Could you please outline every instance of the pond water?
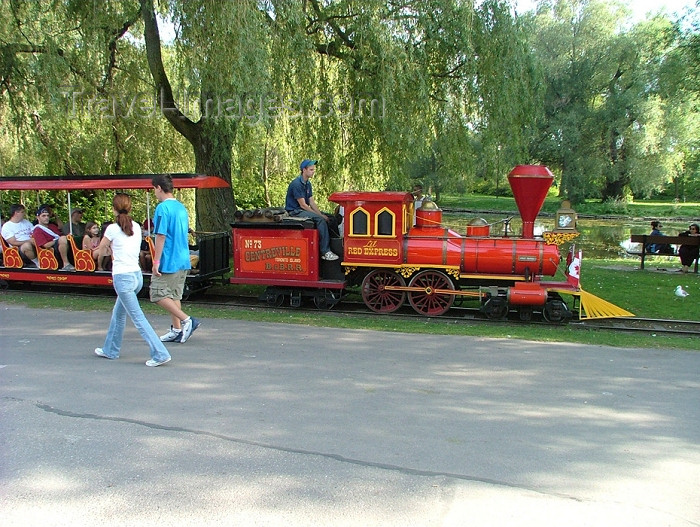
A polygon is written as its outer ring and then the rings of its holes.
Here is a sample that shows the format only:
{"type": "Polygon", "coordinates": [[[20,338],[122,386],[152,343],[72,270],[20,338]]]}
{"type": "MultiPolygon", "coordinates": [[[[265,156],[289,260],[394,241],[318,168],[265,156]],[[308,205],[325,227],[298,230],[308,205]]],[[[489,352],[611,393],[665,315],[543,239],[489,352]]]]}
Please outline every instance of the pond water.
{"type": "MultiPolygon", "coordinates": [[[[640,259],[635,256],[628,255],[625,248],[632,250],[640,250],[638,243],[630,246],[629,239],[632,234],[649,234],[651,230],[649,221],[626,219],[607,220],[579,218],[577,226],[580,236],[575,239],[576,246],[582,250],[584,258],[622,258],[640,259]]],[[[443,225],[463,235],[466,231],[466,227],[470,221],[476,218],[483,218],[487,223],[492,224],[491,231],[492,235],[503,235],[504,231],[503,220],[510,217],[506,215],[446,212],[443,215],[443,225]]],[[[689,222],[668,221],[662,223],[662,232],[669,235],[675,235],[688,229],[689,222]]],[[[538,217],[535,222],[535,235],[554,228],[554,216],[538,217]]],[[[509,233],[519,235],[523,226],[519,216],[514,216],[509,225],[509,233]]],[[[562,255],[569,248],[565,244],[562,248],[562,255]]]]}

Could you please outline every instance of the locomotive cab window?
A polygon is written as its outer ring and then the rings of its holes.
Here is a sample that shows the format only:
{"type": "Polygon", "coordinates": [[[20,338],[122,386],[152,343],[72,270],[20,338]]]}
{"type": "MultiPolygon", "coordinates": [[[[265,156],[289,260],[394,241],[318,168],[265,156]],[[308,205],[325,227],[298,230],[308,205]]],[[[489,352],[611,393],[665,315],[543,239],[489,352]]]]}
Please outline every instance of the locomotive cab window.
{"type": "Polygon", "coordinates": [[[350,236],[369,236],[369,214],[361,207],[351,213],[350,220],[350,236]]]}
{"type": "Polygon", "coordinates": [[[387,208],[384,208],[377,213],[375,227],[376,232],[375,233],[376,236],[384,236],[391,237],[395,236],[395,214],[387,208]]]}

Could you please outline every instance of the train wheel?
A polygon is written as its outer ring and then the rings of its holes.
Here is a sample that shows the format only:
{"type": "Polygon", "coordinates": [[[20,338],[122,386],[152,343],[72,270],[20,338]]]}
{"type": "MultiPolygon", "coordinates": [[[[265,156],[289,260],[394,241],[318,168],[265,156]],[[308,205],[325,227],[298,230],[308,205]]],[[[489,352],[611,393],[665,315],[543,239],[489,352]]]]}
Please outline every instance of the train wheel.
{"type": "Polygon", "coordinates": [[[332,308],[340,301],[341,297],[341,292],[328,289],[324,289],[316,292],[314,296],[314,300],[315,306],[319,309],[323,310],[327,310],[332,308]]]}
{"type": "Polygon", "coordinates": [[[408,293],[409,301],[414,310],[419,313],[428,316],[438,316],[443,314],[449,310],[454,301],[454,295],[448,294],[441,294],[434,292],[439,289],[445,289],[454,290],[454,285],[448,276],[439,271],[422,271],[414,276],[408,286],[421,288],[421,291],[412,291],[408,293]]]}
{"type": "Polygon", "coordinates": [[[272,288],[268,288],[265,292],[265,300],[266,304],[270,307],[280,307],[284,304],[285,297],[284,293],[272,288]]]}
{"type": "Polygon", "coordinates": [[[525,321],[529,321],[532,319],[533,311],[532,307],[530,306],[521,306],[518,310],[520,320],[525,321]]]}
{"type": "Polygon", "coordinates": [[[404,278],[392,271],[379,269],[370,272],[364,279],[362,283],[362,298],[367,307],[373,311],[379,313],[390,313],[395,311],[401,307],[405,301],[406,295],[404,291],[399,291],[387,290],[385,286],[394,286],[405,287],[405,283],[404,278]]]}
{"type": "Polygon", "coordinates": [[[545,304],[542,311],[543,318],[548,322],[555,323],[567,322],[571,318],[572,314],[567,305],[562,299],[550,299],[545,304]]]}
{"type": "Polygon", "coordinates": [[[497,320],[505,319],[507,316],[509,311],[508,300],[504,297],[496,296],[492,296],[485,302],[481,309],[488,319],[497,320]]]}

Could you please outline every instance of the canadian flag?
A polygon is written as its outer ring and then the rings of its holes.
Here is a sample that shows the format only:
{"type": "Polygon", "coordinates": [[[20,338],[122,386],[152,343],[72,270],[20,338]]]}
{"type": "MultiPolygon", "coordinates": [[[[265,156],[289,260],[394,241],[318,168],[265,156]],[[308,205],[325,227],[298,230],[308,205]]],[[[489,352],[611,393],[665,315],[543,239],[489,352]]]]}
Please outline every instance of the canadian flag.
{"type": "Polygon", "coordinates": [[[568,257],[567,260],[568,265],[567,272],[567,282],[575,287],[579,287],[580,271],[581,264],[582,258],[582,251],[579,250],[575,255],[572,254],[570,260],[568,257]]]}

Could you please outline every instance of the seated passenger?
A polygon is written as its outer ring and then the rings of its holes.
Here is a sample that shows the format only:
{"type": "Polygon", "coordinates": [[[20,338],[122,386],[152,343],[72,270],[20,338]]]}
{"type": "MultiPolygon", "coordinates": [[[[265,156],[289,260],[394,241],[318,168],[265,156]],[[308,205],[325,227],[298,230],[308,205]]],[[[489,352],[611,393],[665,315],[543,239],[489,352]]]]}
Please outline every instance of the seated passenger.
{"type": "MultiPolygon", "coordinates": [[[[337,260],[338,256],[330,250],[330,238],[329,227],[331,227],[332,217],[320,211],[313,197],[311,179],[315,173],[317,161],[307,159],[300,164],[301,174],[289,184],[286,197],[285,208],[290,216],[304,217],[312,219],[319,232],[319,239],[321,258],[328,261],[337,260]]],[[[332,226],[337,234],[337,222],[332,226]]]]}
{"type": "MultiPolygon", "coordinates": [[[[112,256],[111,245],[109,244],[101,250],[98,259],[98,270],[111,271],[112,269],[112,256]]],[[[101,224],[100,229],[100,242],[104,236],[105,231],[108,226],[114,222],[110,221],[106,221],[101,224]]]]}
{"type": "Polygon", "coordinates": [[[82,240],[86,232],[86,224],[81,221],[83,216],[83,209],[79,208],[73,208],[71,211],[70,223],[65,223],[61,229],[62,234],[66,235],[71,234],[71,228],[72,230],[72,234],[75,240],[82,240]]]}
{"type": "MultiPolygon", "coordinates": [[[[651,243],[647,245],[647,252],[657,254],[674,254],[673,248],[668,244],[651,243]]],[[[652,221],[651,224],[652,230],[649,235],[662,236],[666,236],[661,232],[662,224],[658,221],[652,221]]]]}
{"type": "Polygon", "coordinates": [[[82,249],[90,252],[95,261],[97,270],[103,270],[100,266],[100,255],[98,249],[100,242],[100,229],[96,222],[90,221],[85,225],[85,234],[82,241],[82,249]]]}
{"type": "Polygon", "coordinates": [[[151,234],[153,224],[152,220],[148,219],[142,223],[142,239],[139,258],[139,262],[142,270],[148,272],[152,271],[152,258],[149,245],[147,239],[151,234]]]}
{"type": "MultiPolygon", "coordinates": [[[[42,203],[37,209],[47,209],[49,213],[50,218],[48,223],[56,227],[60,233],[64,226],[63,221],[55,214],[53,206],[47,203],[42,203]]],[[[38,220],[35,218],[32,223],[34,225],[38,225],[38,220]]]]}
{"type": "MultiPolygon", "coordinates": [[[[681,270],[684,274],[688,272],[694,260],[698,259],[700,252],[700,247],[697,245],[682,244],[679,249],[679,255],[682,267],[681,270]]],[[[688,230],[680,233],[679,236],[689,236],[696,237],[700,236],[700,226],[695,223],[690,225],[688,230]]]]}
{"type": "Polygon", "coordinates": [[[46,249],[52,248],[57,258],[60,256],[59,265],[63,265],[61,270],[75,270],[75,267],[68,261],[68,242],[66,236],[62,236],[56,226],[50,223],[50,212],[48,208],[38,208],[36,216],[38,222],[34,227],[32,234],[35,241],[38,246],[46,249]]]}
{"type": "Polygon", "coordinates": [[[36,267],[40,267],[35,250],[31,241],[31,236],[33,227],[31,223],[25,219],[26,209],[24,205],[20,204],[13,204],[10,208],[10,219],[2,225],[1,234],[7,244],[18,248],[21,256],[28,262],[32,262],[36,267]]]}

